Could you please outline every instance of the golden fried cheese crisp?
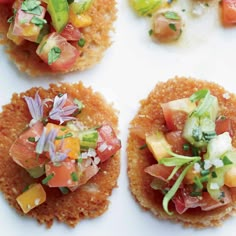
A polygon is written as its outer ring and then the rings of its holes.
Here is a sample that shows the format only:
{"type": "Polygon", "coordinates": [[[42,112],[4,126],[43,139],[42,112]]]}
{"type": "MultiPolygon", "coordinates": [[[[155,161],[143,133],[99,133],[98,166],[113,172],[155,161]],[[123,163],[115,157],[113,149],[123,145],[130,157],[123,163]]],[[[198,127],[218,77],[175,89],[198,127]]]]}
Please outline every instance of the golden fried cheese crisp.
{"type": "MultiPolygon", "coordinates": [[[[16,211],[22,215],[24,214],[16,199],[26,187],[36,182],[41,184],[44,177],[37,179],[32,178],[25,169],[18,165],[9,154],[9,150],[14,142],[28,125],[32,117],[26,104],[25,97],[34,97],[37,91],[43,101],[47,97],[47,104],[52,99],[59,94],[67,94],[71,97],[80,101],[83,105],[83,109],[76,117],[81,127],[101,127],[102,124],[109,124],[117,132],[118,121],[117,112],[112,105],[107,103],[102,95],[85,86],[81,83],[73,84],[62,83],[58,85],[50,84],[50,89],[45,89],[41,87],[36,87],[20,94],[13,94],[11,102],[3,107],[0,116],[0,131],[1,135],[0,148],[0,188],[5,198],[8,202],[16,211]]],[[[35,218],[40,224],[44,224],[51,227],[55,219],[73,227],[84,218],[94,218],[99,216],[107,210],[109,205],[109,196],[111,195],[113,188],[117,187],[117,180],[120,170],[120,156],[118,151],[114,156],[105,161],[98,164],[99,172],[86,183],[80,186],[75,191],[71,191],[67,194],[63,194],[58,188],[49,187],[47,184],[42,184],[46,194],[46,202],[29,211],[26,215],[35,218]]]]}
{"type": "MultiPolygon", "coordinates": [[[[235,174],[231,173],[230,183],[226,181],[226,174],[220,175],[220,170],[228,170],[228,168],[236,169],[231,165],[235,165],[234,160],[230,158],[227,153],[218,158],[216,163],[211,162],[211,164],[207,166],[210,161],[203,160],[199,157],[192,157],[184,164],[170,177],[175,165],[169,167],[163,166],[173,154],[168,151],[166,159],[164,153],[170,147],[167,145],[160,150],[159,142],[156,147],[150,149],[149,146],[153,147],[151,142],[147,138],[153,135],[165,145],[167,140],[168,142],[172,136],[171,151],[183,155],[193,156],[189,153],[191,145],[185,140],[182,144],[181,148],[178,146],[179,140],[183,141],[183,137],[179,136],[183,129],[181,119],[186,119],[186,117],[174,120],[174,124],[180,125],[181,129],[169,130],[164,116],[162,107],[171,101],[179,99],[188,98],[198,91],[205,92],[209,90],[211,95],[217,97],[219,109],[220,118],[218,117],[216,122],[221,121],[230,121],[230,126],[224,127],[223,130],[231,130],[220,135],[219,134],[224,131],[216,131],[217,137],[227,137],[227,139],[232,141],[229,146],[233,151],[236,146],[236,108],[236,96],[228,92],[222,87],[215,83],[191,78],[177,77],[163,82],[159,82],[151,92],[146,99],[141,100],[138,112],[130,123],[130,129],[127,148],[128,164],[128,173],[130,190],[138,203],[145,209],[151,211],[157,218],[179,222],[185,226],[198,228],[218,226],[222,224],[224,220],[234,214],[236,209],[236,201],[235,190],[236,183],[235,174]],[[184,179],[180,180],[180,176],[190,165],[194,178],[187,179],[188,172],[184,179]],[[210,192],[221,191],[218,200],[213,200],[206,190],[209,187],[210,192]],[[221,177],[221,182],[213,182],[208,187],[207,183],[221,177]],[[178,181],[176,190],[173,186],[178,181]],[[158,156],[162,150],[163,157],[158,156]],[[164,169],[161,167],[165,167],[165,172],[160,172],[164,169]],[[186,149],[181,149],[185,145],[186,149]]],[[[197,155],[205,155],[199,151],[205,151],[199,147],[197,155]]],[[[174,162],[181,161],[177,155],[174,162]]]]}
{"type": "MultiPolygon", "coordinates": [[[[67,42],[77,49],[70,53],[75,53],[71,60],[65,60],[66,62],[61,61],[60,64],[62,64],[61,69],[57,67],[53,69],[48,65],[48,63],[53,65],[53,61],[46,63],[36,54],[36,50],[39,44],[32,41],[26,40],[19,43],[19,39],[16,40],[17,44],[15,43],[6,36],[10,25],[9,20],[13,14],[13,10],[11,4],[0,4],[1,11],[0,12],[0,26],[1,44],[6,45],[6,52],[10,58],[16,65],[20,71],[24,72],[32,76],[36,76],[48,74],[60,74],[78,70],[82,71],[89,68],[100,61],[103,56],[105,51],[111,44],[111,32],[113,29],[113,23],[116,18],[116,4],[115,0],[94,0],[88,10],[84,13],[85,17],[81,20],[80,18],[74,20],[74,25],[78,26],[82,40],[79,44],[79,40],[75,41],[70,41],[70,35],[67,42]],[[72,66],[67,66],[73,63],[72,66]],[[83,27],[80,27],[81,23],[83,27]]],[[[70,26],[66,35],[70,34],[70,26]]],[[[39,51],[43,52],[42,47],[39,51]]],[[[17,0],[14,2],[23,2],[17,0]]],[[[50,22],[47,22],[51,28],[50,22]]],[[[36,17],[40,18],[37,14],[36,17]]],[[[71,12],[69,12],[70,16],[71,12]]]]}

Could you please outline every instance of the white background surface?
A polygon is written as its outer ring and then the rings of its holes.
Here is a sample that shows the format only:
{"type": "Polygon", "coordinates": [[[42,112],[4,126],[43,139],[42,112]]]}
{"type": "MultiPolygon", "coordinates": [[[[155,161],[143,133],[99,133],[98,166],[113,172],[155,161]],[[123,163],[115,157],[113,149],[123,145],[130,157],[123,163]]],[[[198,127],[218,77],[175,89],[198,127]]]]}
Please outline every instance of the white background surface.
{"type": "MultiPolygon", "coordinates": [[[[116,108],[120,109],[120,136],[123,146],[121,154],[121,172],[118,182],[119,188],[115,189],[110,199],[111,203],[107,212],[102,216],[96,219],[82,221],[76,228],[72,229],[62,224],[55,223],[50,230],[39,224],[34,220],[19,216],[0,195],[0,235],[8,236],[35,235],[58,235],[80,236],[89,235],[104,236],[108,235],[121,236],[132,235],[139,236],[166,235],[184,236],[195,235],[208,236],[213,235],[217,236],[221,235],[234,236],[235,232],[236,217],[227,220],[222,227],[202,230],[188,229],[184,228],[179,224],[158,220],[149,213],[142,210],[134,200],[129,191],[126,170],[126,156],[125,152],[129,121],[134,117],[139,105],[138,100],[145,98],[158,81],[164,81],[177,75],[214,81],[222,85],[231,92],[236,92],[235,82],[236,72],[235,60],[236,48],[236,26],[231,29],[223,29],[218,20],[218,11],[211,6],[208,13],[202,17],[186,22],[183,36],[179,43],[172,45],[159,45],[152,42],[147,33],[150,28],[149,19],[136,17],[125,0],[119,0],[118,5],[118,18],[115,24],[116,31],[113,38],[113,44],[106,52],[102,61],[90,70],[78,73],[73,73],[61,78],[30,78],[17,70],[4,54],[4,50],[0,46],[0,106],[9,103],[12,93],[24,91],[34,86],[48,87],[49,82],[55,83],[59,81],[74,82],[81,80],[87,86],[92,86],[94,90],[103,93],[109,102],[114,102],[116,108]]],[[[181,9],[185,7],[182,0],[178,2],[181,9]]]]}

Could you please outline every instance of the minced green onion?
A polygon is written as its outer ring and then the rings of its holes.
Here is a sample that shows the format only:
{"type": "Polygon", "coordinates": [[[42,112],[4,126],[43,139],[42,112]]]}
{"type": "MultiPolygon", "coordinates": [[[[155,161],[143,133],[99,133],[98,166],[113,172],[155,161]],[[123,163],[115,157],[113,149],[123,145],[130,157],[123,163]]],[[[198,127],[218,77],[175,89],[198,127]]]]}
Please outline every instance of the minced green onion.
{"type": "Polygon", "coordinates": [[[217,178],[217,175],[215,171],[214,170],[211,174],[212,178],[217,178]]]}
{"type": "Polygon", "coordinates": [[[166,194],[163,199],[162,206],[163,204],[163,208],[167,214],[172,215],[173,213],[168,210],[168,206],[169,202],[173,197],[178,190],[185,176],[189,170],[194,164],[194,162],[191,163],[185,167],[185,168],[179,176],[175,183],[174,184],[171,188],[166,194]]]}
{"type": "Polygon", "coordinates": [[[80,140],[80,147],[82,151],[85,151],[89,149],[90,148],[96,148],[97,144],[98,136],[98,131],[94,129],[90,129],[88,130],[87,130],[80,132],[78,136],[80,140]]]}
{"type": "Polygon", "coordinates": [[[140,145],[139,150],[147,149],[145,148],[147,148],[147,144],[145,144],[141,146],[140,145]]]}
{"type": "Polygon", "coordinates": [[[47,184],[54,176],[54,174],[52,173],[46,177],[42,180],[42,184],[47,184]]]}
{"type": "Polygon", "coordinates": [[[211,172],[208,170],[201,170],[200,174],[202,175],[200,176],[205,176],[209,174],[211,172]]]}
{"type": "Polygon", "coordinates": [[[174,23],[170,23],[169,26],[170,29],[174,31],[177,31],[176,26],[174,23]]]}
{"type": "Polygon", "coordinates": [[[83,47],[84,47],[84,46],[86,42],[84,38],[80,38],[78,41],[78,46],[83,47]]]}
{"type": "Polygon", "coordinates": [[[184,151],[188,151],[190,149],[190,145],[188,144],[183,144],[183,149],[184,151]]]}
{"type": "Polygon", "coordinates": [[[59,190],[65,195],[69,193],[69,189],[66,187],[59,187],[59,190]]]}
{"type": "Polygon", "coordinates": [[[202,192],[201,192],[194,191],[190,193],[191,198],[192,197],[195,197],[202,196],[202,192]]]}
{"type": "Polygon", "coordinates": [[[67,134],[60,136],[58,136],[54,139],[59,140],[66,138],[72,137],[74,135],[71,133],[65,133],[67,134]]]}
{"type": "Polygon", "coordinates": [[[209,175],[206,175],[200,178],[201,183],[206,182],[209,180],[209,175]]]}
{"type": "Polygon", "coordinates": [[[71,177],[72,181],[77,182],[78,180],[78,176],[76,172],[72,172],[71,175],[71,177]]]}
{"type": "Polygon", "coordinates": [[[32,143],[36,142],[35,137],[28,137],[28,141],[30,142],[34,142],[32,143]]]}
{"type": "Polygon", "coordinates": [[[203,189],[203,186],[201,181],[199,177],[194,177],[194,182],[197,188],[199,189],[203,189]]]}
{"type": "Polygon", "coordinates": [[[197,147],[192,146],[192,152],[193,156],[198,156],[200,151],[201,150],[197,147]]]}
{"type": "Polygon", "coordinates": [[[234,163],[226,156],[224,156],[222,160],[224,165],[230,165],[234,163]]]}

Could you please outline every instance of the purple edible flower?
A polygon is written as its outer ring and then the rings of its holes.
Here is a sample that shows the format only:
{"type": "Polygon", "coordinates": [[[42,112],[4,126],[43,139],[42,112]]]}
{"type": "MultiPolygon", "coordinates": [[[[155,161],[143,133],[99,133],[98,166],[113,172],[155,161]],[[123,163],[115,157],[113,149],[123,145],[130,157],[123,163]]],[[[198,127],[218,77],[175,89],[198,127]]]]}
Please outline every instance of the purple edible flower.
{"type": "Polygon", "coordinates": [[[52,120],[55,120],[60,121],[60,125],[61,124],[66,121],[73,120],[77,119],[76,118],[72,116],[69,115],[72,115],[78,108],[78,106],[74,105],[72,105],[64,106],[66,102],[67,98],[67,94],[64,94],[64,95],[60,97],[58,96],[55,97],[52,110],[50,111],[49,116],[52,120]]]}
{"type": "Polygon", "coordinates": [[[32,118],[33,118],[30,123],[32,125],[38,121],[41,121],[43,118],[43,108],[44,104],[41,99],[37,91],[34,99],[31,97],[25,96],[24,98],[28,106],[28,108],[32,118]]]}
{"type": "Polygon", "coordinates": [[[55,146],[53,142],[49,142],[49,155],[52,162],[60,162],[64,161],[67,157],[70,150],[66,150],[65,152],[56,152],[55,146]]]}

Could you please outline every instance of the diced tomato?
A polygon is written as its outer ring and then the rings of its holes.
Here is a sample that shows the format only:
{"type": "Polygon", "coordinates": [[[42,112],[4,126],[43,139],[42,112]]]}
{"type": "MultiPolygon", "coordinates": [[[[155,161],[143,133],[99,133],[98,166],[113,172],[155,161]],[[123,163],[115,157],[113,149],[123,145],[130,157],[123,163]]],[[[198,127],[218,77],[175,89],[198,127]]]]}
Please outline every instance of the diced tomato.
{"type": "Polygon", "coordinates": [[[161,104],[161,105],[166,123],[167,127],[169,131],[183,130],[184,125],[188,115],[190,113],[194,110],[196,106],[194,102],[193,104],[188,98],[182,98],[184,99],[180,99],[161,104]]]}
{"type": "Polygon", "coordinates": [[[0,0],[0,3],[8,4],[12,4],[15,0],[0,0]]]}
{"type": "MultiPolygon", "coordinates": [[[[40,33],[41,28],[33,23],[31,22],[32,18],[36,15],[28,13],[24,11],[19,8],[16,13],[15,18],[13,23],[13,27],[12,34],[18,36],[22,37],[30,41],[36,42],[40,33]]],[[[46,9],[45,8],[41,6],[42,8],[42,12],[40,16],[37,15],[37,18],[44,19],[46,11],[46,9]]]]}
{"type": "Polygon", "coordinates": [[[81,33],[79,29],[79,28],[74,27],[73,25],[69,23],[69,25],[68,23],[60,34],[63,37],[67,40],[70,41],[78,41],[81,37],[81,33]]]}
{"type": "Polygon", "coordinates": [[[43,129],[43,124],[40,122],[36,122],[32,127],[28,129],[19,136],[19,137],[12,145],[9,152],[15,162],[19,165],[26,169],[31,169],[39,166],[44,164],[44,163],[48,161],[47,158],[43,157],[44,156],[37,157],[37,155],[35,151],[36,145],[36,143],[30,140],[39,138],[41,136],[43,129]]]}
{"type": "Polygon", "coordinates": [[[236,23],[236,0],[223,0],[221,1],[222,11],[222,23],[225,25],[230,25],[236,23]]]}
{"type": "Polygon", "coordinates": [[[55,164],[51,162],[50,162],[45,165],[46,175],[47,177],[53,175],[53,176],[47,183],[49,187],[74,187],[78,185],[78,181],[74,181],[73,178],[73,174],[77,175],[77,169],[76,167],[77,165],[75,161],[65,161],[55,164]]]}
{"type": "Polygon", "coordinates": [[[216,127],[215,126],[216,133],[217,135],[221,134],[225,132],[229,132],[230,136],[233,137],[234,133],[232,127],[232,121],[229,119],[218,119],[218,121],[217,119],[215,123],[216,127]]]}
{"type": "Polygon", "coordinates": [[[97,154],[101,161],[102,162],[106,161],[108,159],[112,156],[116,154],[116,153],[121,147],[121,143],[119,139],[117,137],[113,129],[110,125],[106,124],[98,128],[98,132],[99,136],[96,150],[97,154]]]}
{"type": "Polygon", "coordinates": [[[176,210],[179,214],[183,214],[188,208],[185,205],[184,198],[182,194],[180,188],[175,195],[172,200],[174,202],[176,210]]]}
{"type": "Polygon", "coordinates": [[[48,64],[50,63],[49,58],[50,53],[53,48],[59,48],[61,52],[60,53],[57,59],[49,65],[53,71],[62,71],[69,70],[74,64],[76,60],[79,56],[79,52],[76,48],[66,41],[66,39],[57,33],[54,32],[50,34],[45,36],[39,45],[36,52],[39,57],[46,63],[48,64]]]}
{"type": "Polygon", "coordinates": [[[211,198],[210,194],[207,192],[203,192],[202,197],[201,204],[201,208],[203,211],[207,211],[212,210],[219,207],[223,206],[230,203],[232,200],[230,192],[227,187],[223,187],[222,191],[224,192],[224,196],[221,201],[215,201],[215,200],[211,198]]]}
{"type": "Polygon", "coordinates": [[[183,137],[182,135],[182,131],[173,131],[165,134],[165,137],[168,143],[171,145],[172,149],[173,152],[176,153],[188,156],[192,156],[190,145],[188,143],[183,137]],[[189,150],[184,150],[184,145],[185,145],[189,146],[189,150]]]}
{"type": "Polygon", "coordinates": [[[156,164],[149,166],[144,169],[144,171],[152,176],[162,180],[165,181],[167,181],[167,179],[170,175],[173,170],[173,167],[169,167],[159,164],[156,164]]]}

